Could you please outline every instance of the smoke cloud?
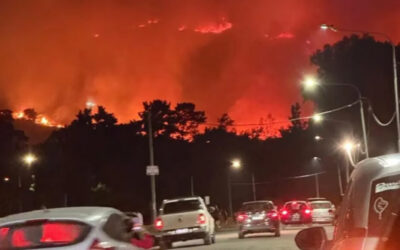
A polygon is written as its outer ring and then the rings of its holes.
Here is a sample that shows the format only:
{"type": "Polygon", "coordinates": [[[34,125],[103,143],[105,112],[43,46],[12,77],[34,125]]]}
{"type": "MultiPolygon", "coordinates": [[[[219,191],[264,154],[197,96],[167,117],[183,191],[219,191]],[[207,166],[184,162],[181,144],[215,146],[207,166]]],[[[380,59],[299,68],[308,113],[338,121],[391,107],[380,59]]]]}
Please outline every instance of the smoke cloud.
{"type": "Polygon", "coordinates": [[[313,51],[323,45],[340,39],[343,35],[324,32],[318,29],[321,23],[331,23],[339,26],[357,29],[380,31],[390,34],[396,42],[399,38],[400,8],[398,0],[387,0],[372,3],[361,0],[350,1],[290,0],[273,1],[263,0],[236,1],[232,0],[83,0],[45,0],[27,1],[1,0],[0,8],[0,107],[16,110],[32,107],[60,122],[69,122],[88,100],[103,105],[123,122],[135,119],[143,101],[159,98],[168,100],[174,103],[184,101],[194,102],[199,108],[206,110],[210,123],[223,113],[229,112],[235,121],[244,123],[255,122],[271,113],[275,119],[284,119],[289,115],[290,105],[296,101],[301,101],[299,82],[304,74],[313,71],[308,58],[313,51]]]}

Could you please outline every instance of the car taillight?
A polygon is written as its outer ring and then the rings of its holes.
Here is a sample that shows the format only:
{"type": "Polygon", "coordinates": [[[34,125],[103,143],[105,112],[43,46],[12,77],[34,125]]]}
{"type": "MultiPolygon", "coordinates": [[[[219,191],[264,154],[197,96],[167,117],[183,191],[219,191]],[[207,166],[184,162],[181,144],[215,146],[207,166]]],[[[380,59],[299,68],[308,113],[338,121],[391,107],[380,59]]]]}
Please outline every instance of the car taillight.
{"type": "Polygon", "coordinates": [[[206,222],[206,216],[203,214],[199,214],[197,220],[197,224],[205,224],[206,222]]]}
{"type": "Polygon", "coordinates": [[[276,212],[270,212],[269,214],[268,212],[268,217],[273,219],[278,218],[278,213],[276,212]]]}
{"type": "Polygon", "coordinates": [[[157,218],[155,221],[154,226],[157,230],[162,230],[164,226],[163,220],[161,218],[157,218]]]}
{"type": "Polygon", "coordinates": [[[288,212],[287,210],[283,210],[282,209],[281,214],[285,216],[286,214],[287,216],[288,212]]]}
{"type": "Polygon", "coordinates": [[[247,219],[247,215],[244,213],[242,213],[237,216],[237,220],[238,222],[242,222],[246,220],[247,219]]]}
{"type": "Polygon", "coordinates": [[[311,214],[311,210],[310,209],[306,209],[305,208],[304,213],[308,215],[311,214]]]}
{"type": "Polygon", "coordinates": [[[96,238],[90,247],[89,250],[115,250],[115,248],[111,246],[110,246],[108,242],[102,242],[97,239],[96,238]]]}

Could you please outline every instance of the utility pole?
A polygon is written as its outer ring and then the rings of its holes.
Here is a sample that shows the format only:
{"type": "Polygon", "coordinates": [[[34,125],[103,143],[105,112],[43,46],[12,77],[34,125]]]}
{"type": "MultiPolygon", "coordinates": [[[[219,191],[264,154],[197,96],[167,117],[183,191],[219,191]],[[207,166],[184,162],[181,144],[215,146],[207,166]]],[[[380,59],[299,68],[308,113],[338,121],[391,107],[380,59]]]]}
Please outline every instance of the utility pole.
{"type": "Polygon", "coordinates": [[[252,173],[252,188],[253,196],[253,200],[256,201],[256,187],[254,173],[252,173]]]}
{"type": "Polygon", "coordinates": [[[340,165],[337,165],[338,177],[339,188],[340,192],[340,196],[343,197],[344,193],[343,192],[342,177],[341,174],[340,165]]]}
{"type": "Polygon", "coordinates": [[[191,196],[194,196],[194,183],[193,174],[190,178],[191,192],[191,196]]]}
{"type": "MultiPolygon", "coordinates": [[[[154,166],[154,158],[153,139],[153,135],[151,117],[151,110],[148,110],[148,116],[147,114],[148,124],[148,132],[149,146],[150,162],[150,166],[154,166]]],[[[151,181],[151,199],[152,217],[152,221],[156,220],[157,214],[156,195],[155,175],[150,175],[151,181]]]]}
{"type": "Polygon", "coordinates": [[[320,197],[320,193],[319,180],[319,174],[316,174],[315,177],[316,193],[316,197],[318,198],[320,197]]]}
{"type": "Polygon", "coordinates": [[[233,213],[232,197],[231,184],[230,172],[228,170],[228,195],[229,211],[229,216],[232,217],[233,213]]]}

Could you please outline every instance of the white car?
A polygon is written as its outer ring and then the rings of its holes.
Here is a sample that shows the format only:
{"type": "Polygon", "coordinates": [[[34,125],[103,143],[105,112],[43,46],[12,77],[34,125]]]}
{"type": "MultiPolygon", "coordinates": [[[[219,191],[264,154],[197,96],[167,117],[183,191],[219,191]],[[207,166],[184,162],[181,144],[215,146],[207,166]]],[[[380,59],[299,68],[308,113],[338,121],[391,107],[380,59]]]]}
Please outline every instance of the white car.
{"type": "Polygon", "coordinates": [[[0,220],[0,249],[18,249],[75,250],[131,250],[140,249],[131,244],[130,222],[123,213],[113,208],[93,207],[72,207],[68,208],[60,208],[40,210],[12,215],[5,217],[0,220]]]}
{"type": "Polygon", "coordinates": [[[311,211],[313,224],[314,223],[333,223],[335,216],[335,207],[330,201],[326,200],[316,200],[318,201],[313,201],[309,202],[309,204],[312,209],[311,211]]]}
{"type": "Polygon", "coordinates": [[[173,242],[197,239],[204,239],[204,244],[208,245],[215,242],[215,226],[213,217],[209,213],[206,205],[201,197],[189,197],[177,199],[164,200],[161,207],[159,217],[156,219],[154,227],[159,231],[159,244],[162,249],[167,249],[172,247],[173,242]]]}

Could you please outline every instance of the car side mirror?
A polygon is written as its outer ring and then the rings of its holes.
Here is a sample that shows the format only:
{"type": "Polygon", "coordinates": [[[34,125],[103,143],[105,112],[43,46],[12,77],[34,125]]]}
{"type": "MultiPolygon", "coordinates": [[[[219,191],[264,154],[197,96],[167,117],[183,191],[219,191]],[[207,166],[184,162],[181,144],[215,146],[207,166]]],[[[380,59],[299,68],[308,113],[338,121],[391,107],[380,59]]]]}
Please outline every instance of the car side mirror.
{"type": "Polygon", "coordinates": [[[302,230],[296,235],[295,240],[297,246],[302,250],[321,250],[327,241],[327,237],[325,229],[322,227],[311,227],[313,228],[309,228],[302,230]]]}

